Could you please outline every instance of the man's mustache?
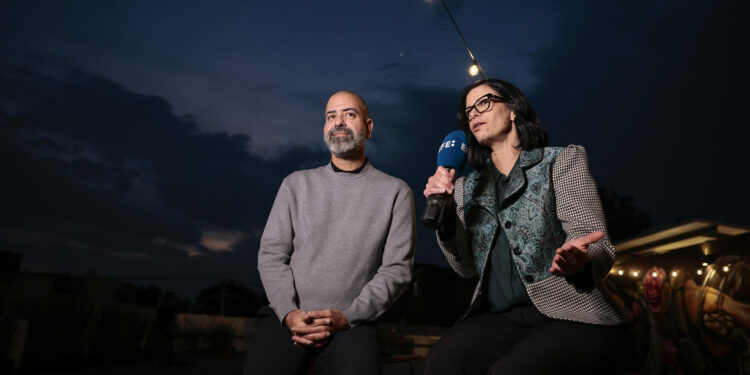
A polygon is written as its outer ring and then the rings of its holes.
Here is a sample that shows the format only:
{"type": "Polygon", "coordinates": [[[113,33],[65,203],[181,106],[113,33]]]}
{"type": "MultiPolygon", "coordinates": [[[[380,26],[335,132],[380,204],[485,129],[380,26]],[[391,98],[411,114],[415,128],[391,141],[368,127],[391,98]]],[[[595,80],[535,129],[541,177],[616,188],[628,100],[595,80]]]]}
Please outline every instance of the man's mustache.
{"type": "Polygon", "coordinates": [[[337,126],[328,131],[328,137],[331,138],[333,137],[334,133],[339,132],[343,132],[347,134],[349,136],[354,136],[353,131],[345,126],[337,126]]]}

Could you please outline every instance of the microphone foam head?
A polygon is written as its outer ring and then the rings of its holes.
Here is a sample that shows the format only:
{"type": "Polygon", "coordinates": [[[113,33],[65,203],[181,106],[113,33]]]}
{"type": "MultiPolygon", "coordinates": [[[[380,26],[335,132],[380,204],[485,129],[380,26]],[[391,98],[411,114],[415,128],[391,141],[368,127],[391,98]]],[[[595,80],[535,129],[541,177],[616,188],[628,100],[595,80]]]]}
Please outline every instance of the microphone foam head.
{"type": "Polygon", "coordinates": [[[437,157],[437,165],[438,167],[442,166],[448,168],[452,168],[460,172],[466,161],[466,155],[468,150],[467,137],[463,131],[457,130],[447,135],[440,146],[437,157]]]}

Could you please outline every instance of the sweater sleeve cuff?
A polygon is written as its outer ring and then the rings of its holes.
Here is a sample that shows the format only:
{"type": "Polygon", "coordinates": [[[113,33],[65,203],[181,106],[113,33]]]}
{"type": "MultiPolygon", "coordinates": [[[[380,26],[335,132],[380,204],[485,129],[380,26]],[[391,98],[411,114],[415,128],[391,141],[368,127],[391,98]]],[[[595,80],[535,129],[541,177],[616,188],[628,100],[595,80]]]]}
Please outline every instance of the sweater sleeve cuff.
{"type": "Polygon", "coordinates": [[[274,311],[276,314],[279,320],[281,325],[285,327],[285,319],[286,317],[290,312],[298,309],[298,307],[290,305],[291,306],[286,306],[282,308],[278,308],[273,306],[271,306],[274,311]]]}
{"type": "Polygon", "coordinates": [[[349,322],[350,328],[353,328],[358,325],[361,320],[362,322],[361,315],[362,314],[358,314],[350,305],[350,307],[344,310],[342,310],[342,312],[346,317],[349,322]]]}

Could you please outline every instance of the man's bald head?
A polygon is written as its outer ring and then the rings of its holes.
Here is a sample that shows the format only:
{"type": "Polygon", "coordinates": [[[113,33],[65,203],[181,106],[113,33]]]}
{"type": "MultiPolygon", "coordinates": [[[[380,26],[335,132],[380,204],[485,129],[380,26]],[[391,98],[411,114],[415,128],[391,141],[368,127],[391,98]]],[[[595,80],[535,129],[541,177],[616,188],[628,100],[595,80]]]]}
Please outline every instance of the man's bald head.
{"type": "Polygon", "coordinates": [[[356,98],[360,105],[360,114],[365,120],[369,119],[369,110],[367,105],[364,99],[358,94],[352,91],[346,90],[341,90],[336,92],[330,96],[329,101],[335,96],[340,95],[348,95],[352,96],[356,98]]]}

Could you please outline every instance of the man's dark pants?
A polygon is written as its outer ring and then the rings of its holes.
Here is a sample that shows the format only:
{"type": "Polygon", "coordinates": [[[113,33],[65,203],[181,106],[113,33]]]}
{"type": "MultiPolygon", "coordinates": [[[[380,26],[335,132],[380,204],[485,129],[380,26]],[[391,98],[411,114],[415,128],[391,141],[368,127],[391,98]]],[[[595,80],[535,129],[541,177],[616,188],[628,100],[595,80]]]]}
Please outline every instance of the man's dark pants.
{"type": "Polygon", "coordinates": [[[311,364],[315,364],[315,375],[364,374],[380,374],[380,368],[378,338],[377,329],[371,325],[358,325],[350,330],[337,332],[325,347],[315,349],[311,349],[294,346],[289,330],[281,324],[278,318],[270,307],[264,306],[258,311],[255,322],[256,332],[249,344],[245,362],[244,375],[261,375],[272,374],[287,375],[305,374],[311,364]]]}

